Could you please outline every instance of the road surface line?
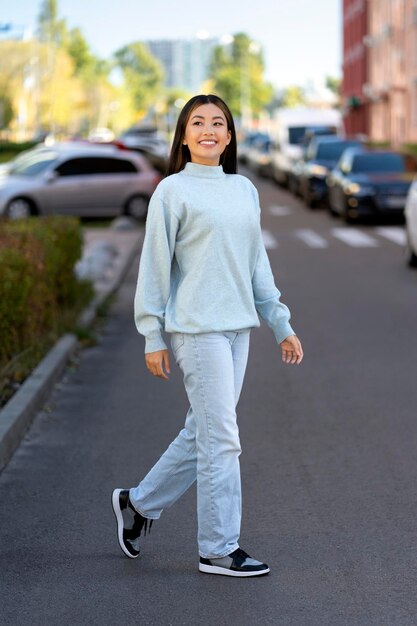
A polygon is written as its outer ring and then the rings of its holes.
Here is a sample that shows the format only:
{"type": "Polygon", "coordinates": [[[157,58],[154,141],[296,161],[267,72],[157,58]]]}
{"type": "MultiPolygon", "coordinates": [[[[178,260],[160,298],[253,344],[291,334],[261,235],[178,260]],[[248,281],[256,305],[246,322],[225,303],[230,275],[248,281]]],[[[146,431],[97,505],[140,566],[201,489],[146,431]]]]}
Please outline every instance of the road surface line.
{"type": "Polygon", "coordinates": [[[286,216],[291,214],[292,212],[290,208],[286,206],[271,206],[267,209],[271,215],[278,216],[286,216]]]}
{"type": "Polygon", "coordinates": [[[333,228],[331,231],[333,236],[339,239],[348,245],[355,247],[376,247],[380,244],[374,239],[362,231],[358,229],[352,228],[346,227],[348,228],[333,228]]]}
{"type": "Polygon", "coordinates": [[[309,229],[297,229],[295,232],[295,236],[309,246],[309,247],[318,249],[319,248],[323,249],[328,247],[328,242],[322,237],[313,230],[309,229]]]}
{"type": "Polygon", "coordinates": [[[377,234],[386,239],[403,247],[406,243],[406,234],[404,228],[400,227],[380,227],[376,229],[377,234]]]}
{"type": "Polygon", "coordinates": [[[278,247],[278,243],[276,239],[269,230],[266,230],[262,229],[262,235],[264,244],[266,249],[275,249],[278,247]]]}

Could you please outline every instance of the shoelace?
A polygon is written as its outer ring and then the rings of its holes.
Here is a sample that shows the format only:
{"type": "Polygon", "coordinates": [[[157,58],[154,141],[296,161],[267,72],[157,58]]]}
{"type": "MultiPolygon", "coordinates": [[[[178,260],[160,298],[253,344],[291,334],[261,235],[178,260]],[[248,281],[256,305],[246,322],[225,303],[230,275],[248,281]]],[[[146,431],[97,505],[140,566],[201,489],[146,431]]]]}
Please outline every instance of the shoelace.
{"type": "Polygon", "coordinates": [[[241,566],[247,558],[251,558],[243,549],[239,548],[237,548],[230,556],[232,556],[233,560],[236,565],[241,566]]]}

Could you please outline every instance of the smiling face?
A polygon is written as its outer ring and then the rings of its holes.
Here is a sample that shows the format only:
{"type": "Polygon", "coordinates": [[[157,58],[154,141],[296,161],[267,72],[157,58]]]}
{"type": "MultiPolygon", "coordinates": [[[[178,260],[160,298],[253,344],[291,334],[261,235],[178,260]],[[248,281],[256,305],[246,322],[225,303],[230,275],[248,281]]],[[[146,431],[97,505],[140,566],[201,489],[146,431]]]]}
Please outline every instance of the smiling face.
{"type": "Polygon", "coordinates": [[[231,133],[228,129],[225,115],[219,107],[212,103],[208,103],[197,107],[192,111],[186,125],[183,144],[188,146],[191,156],[191,161],[198,164],[214,166],[219,165],[220,157],[231,140],[231,133]]]}

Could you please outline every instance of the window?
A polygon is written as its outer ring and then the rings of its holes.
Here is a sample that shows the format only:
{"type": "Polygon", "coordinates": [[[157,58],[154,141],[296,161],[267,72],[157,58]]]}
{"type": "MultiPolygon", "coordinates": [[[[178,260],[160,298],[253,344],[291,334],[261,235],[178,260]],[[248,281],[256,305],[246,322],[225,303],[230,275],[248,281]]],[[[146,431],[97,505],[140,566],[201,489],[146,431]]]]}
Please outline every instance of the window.
{"type": "Polygon", "coordinates": [[[57,167],[57,172],[62,176],[76,176],[109,174],[122,173],[137,173],[137,169],[133,163],[125,159],[120,159],[105,157],[81,157],[66,160],[57,167]]]}
{"type": "Polygon", "coordinates": [[[335,160],[339,158],[347,147],[359,147],[362,145],[358,142],[344,142],[334,141],[326,143],[318,143],[317,149],[316,158],[326,160],[335,160]]]}
{"type": "Polygon", "coordinates": [[[37,153],[26,156],[16,161],[9,171],[9,174],[21,176],[35,176],[45,171],[56,159],[57,155],[52,152],[36,151],[37,153]]]}
{"type": "Polygon", "coordinates": [[[406,171],[406,165],[404,157],[402,155],[393,153],[382,153],[378,154],[362,154],[355,157],[353,164],[352,171],[357,172],[402,172],[406,171]]]}

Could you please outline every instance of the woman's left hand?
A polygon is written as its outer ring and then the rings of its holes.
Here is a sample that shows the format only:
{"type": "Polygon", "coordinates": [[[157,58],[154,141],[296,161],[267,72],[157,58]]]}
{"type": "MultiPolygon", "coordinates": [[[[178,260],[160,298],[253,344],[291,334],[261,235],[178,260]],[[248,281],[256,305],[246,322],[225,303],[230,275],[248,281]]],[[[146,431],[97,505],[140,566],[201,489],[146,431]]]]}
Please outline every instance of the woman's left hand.
{"type": "Polygon", "coordinates": [[[295,364],[300,364],[303,358],[303,350],[300,341],[296,335],[292,335],[283,340],[280,345],[282,352],[282,360],[284,363],[295,364]]]}

